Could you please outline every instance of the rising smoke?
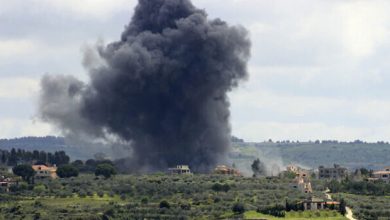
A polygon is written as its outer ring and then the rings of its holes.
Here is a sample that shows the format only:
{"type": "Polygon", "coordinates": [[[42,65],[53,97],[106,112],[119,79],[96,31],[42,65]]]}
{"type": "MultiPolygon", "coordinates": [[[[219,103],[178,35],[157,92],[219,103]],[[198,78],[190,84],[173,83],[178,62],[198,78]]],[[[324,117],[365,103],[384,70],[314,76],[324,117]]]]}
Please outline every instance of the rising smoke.
{"type": "Polygon", "coordinates": [[[246,65],[250,54],[250,43],[247,32],[243,27],[229,25],[220,19],[208,20],[206,12],[195,8],[189,0],[140,0],[131,21],[122,34],[120,40],[97,48],[97,57],[90,51],[85,54],[84,64],[87,66],[90,78],[88,83],[82,82],[71,76],[45,75],[41,81],[42,91],[40,99],[40,115],[42,119],[59,127],[65,136],[83,139],[100,139],[110,142],[128,145],[132,155],[128,164],[157,169],[178,164],[188,164],[197,171],[206,171],[223,159],[229,149],[230,142],[229,109],[228,92],[238,85],[239,81],[247,77],[246,65]]]}

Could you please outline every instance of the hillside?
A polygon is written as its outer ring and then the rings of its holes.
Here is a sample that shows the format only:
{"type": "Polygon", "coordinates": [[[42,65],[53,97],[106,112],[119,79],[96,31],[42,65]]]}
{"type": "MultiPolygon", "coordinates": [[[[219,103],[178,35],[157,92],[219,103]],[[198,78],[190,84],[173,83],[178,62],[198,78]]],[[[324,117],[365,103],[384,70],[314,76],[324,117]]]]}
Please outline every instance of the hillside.
{"type": "Polygon", "coordinates": [[[365,167],[373,169],[383,168],[383,166],[390,165],[390,144],[382,142],[374,143],[367,143],[359,141],[350,142],[324,141],[322,142],[312,142],[290,143],[285,142],[279,143],[266,142],[258,143],[234,142],[234,152],[231,156],[234,160],[239,160],[244,158],[249,159],[255,159],[257,156],[267,162],[286,165],[292,163],[301,165],[310,168],[316,168],[320,165],[332,166],[334,163],[351,168],[365,167]]]}
{"type": "MultiPolygon", "coordinates": [[[[375,169],[390,165],[390,145],[384,142],[372,143],[367,143],[359,141],[351,142],[324,141],[320,142],[269,142],[253,143],[245,142],[242,139],[232,138],[233,151],[229,154],[229,159],[244,171],[250,172],[250,165],[254,159],[259,158],[263,160],[268,166],[270,174],[281,169],[286,165],[292,163],[311,168],[315,168],[321,165],[325,165],[329,166],[335,163],[351,168],[364,167],[375,169]]],[[[68,145],[65,139],[61,137],[49,137],[26,137],[11,139],[0,139],[0,149],[5,149],[18,148],[28,150],[44,150],[50,152],[65,150],[72,159],[87,159],[92,158],[95,153],[102,152],[110,156],[112,152],[108,148],[74,147],[68,145]]]]}

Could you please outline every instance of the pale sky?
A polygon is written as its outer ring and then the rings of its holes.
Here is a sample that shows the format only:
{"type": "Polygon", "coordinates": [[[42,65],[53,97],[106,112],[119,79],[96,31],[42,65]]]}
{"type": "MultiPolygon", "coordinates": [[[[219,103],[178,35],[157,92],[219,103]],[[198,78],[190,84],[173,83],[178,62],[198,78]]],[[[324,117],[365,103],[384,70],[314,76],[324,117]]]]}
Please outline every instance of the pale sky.
{"type": "MultiPolygon", "coordinates": [[[[349,140],[361,139],[367,141],[390,140],[390,12],[390,1],[363,0],[192,0],[195,5],[206,10],[211,18],[220,18],[232,24],[241,24],[250,31],[252,43],[252,56],[249,66],[250,79],[230,94],[232,115],[231,122],[233,134],[249,141],[278,140],[307,140],[326,139],[349,140]]],[[[44,73],[57,74],[70,74],[82,79],[88,79],[82,65],[83,48],[99,41],[110,42],[118,39],[124,27],[130,20],[137,0],[0,0],[0,138],[8,138],[29,135],[58,135],[57,131],[49,125],[40,122],[36,117],[36,104],[40,78],[44,73]]]]}

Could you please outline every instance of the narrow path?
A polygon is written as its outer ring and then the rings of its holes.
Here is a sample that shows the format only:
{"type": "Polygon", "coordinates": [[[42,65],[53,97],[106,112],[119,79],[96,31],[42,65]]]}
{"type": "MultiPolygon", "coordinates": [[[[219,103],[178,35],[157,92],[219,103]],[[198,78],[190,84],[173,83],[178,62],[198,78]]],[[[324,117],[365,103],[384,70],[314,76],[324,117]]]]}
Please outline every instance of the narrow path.
{"type": "MultiPolygon", "coordinates": [[[[349,219],[350,220],[358,220],[354,218],[353,215],[352,209],[350,207],[346,207],[346,213],[345,217],[349,219]]],[[[332,198],[330,194],[329,195],[330,190],[327,188],[324,192],[327,198],[327,199],[332,200],[332,198]]]]}
{"type": "Polygon", "coordinates": [[[353,215],[352,209],[348,207],[346,207],[346,210],[347,212],[345,217],[349,219],[350,220],[358,220],[354,218],[353,215]]]}

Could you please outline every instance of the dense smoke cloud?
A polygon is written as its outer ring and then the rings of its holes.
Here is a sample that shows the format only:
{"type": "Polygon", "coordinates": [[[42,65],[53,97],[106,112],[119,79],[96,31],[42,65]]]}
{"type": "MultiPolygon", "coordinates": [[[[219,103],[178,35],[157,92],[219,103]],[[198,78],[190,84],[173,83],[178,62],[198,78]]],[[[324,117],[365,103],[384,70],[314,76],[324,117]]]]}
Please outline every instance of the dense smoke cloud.
{"type": "Polygon", "coordinates": [[[59,127],[65,135],[82,138],[97,138],[129,145],[131,149],[132,157],[130,163],[155,169],[182,164],[188,164],[197,171],[206,171],[224,157],[230,146],[229,105],[227,95],[241,80],[247,77],[246,66],[250,51],[250,43],[246,30],[239,26],[230,26],[220,19],[208,20],[207,13],[194,7],[189,0],[140,0],[133,17],[123,33],[120,40],[97,48],[98,57],[89,50],[83,63],[89,68],[90,82],[84,83],[70,76],[45,75],[42,80],[42,92],[40,102],[40,114],[43,119],[59,127]]]}

